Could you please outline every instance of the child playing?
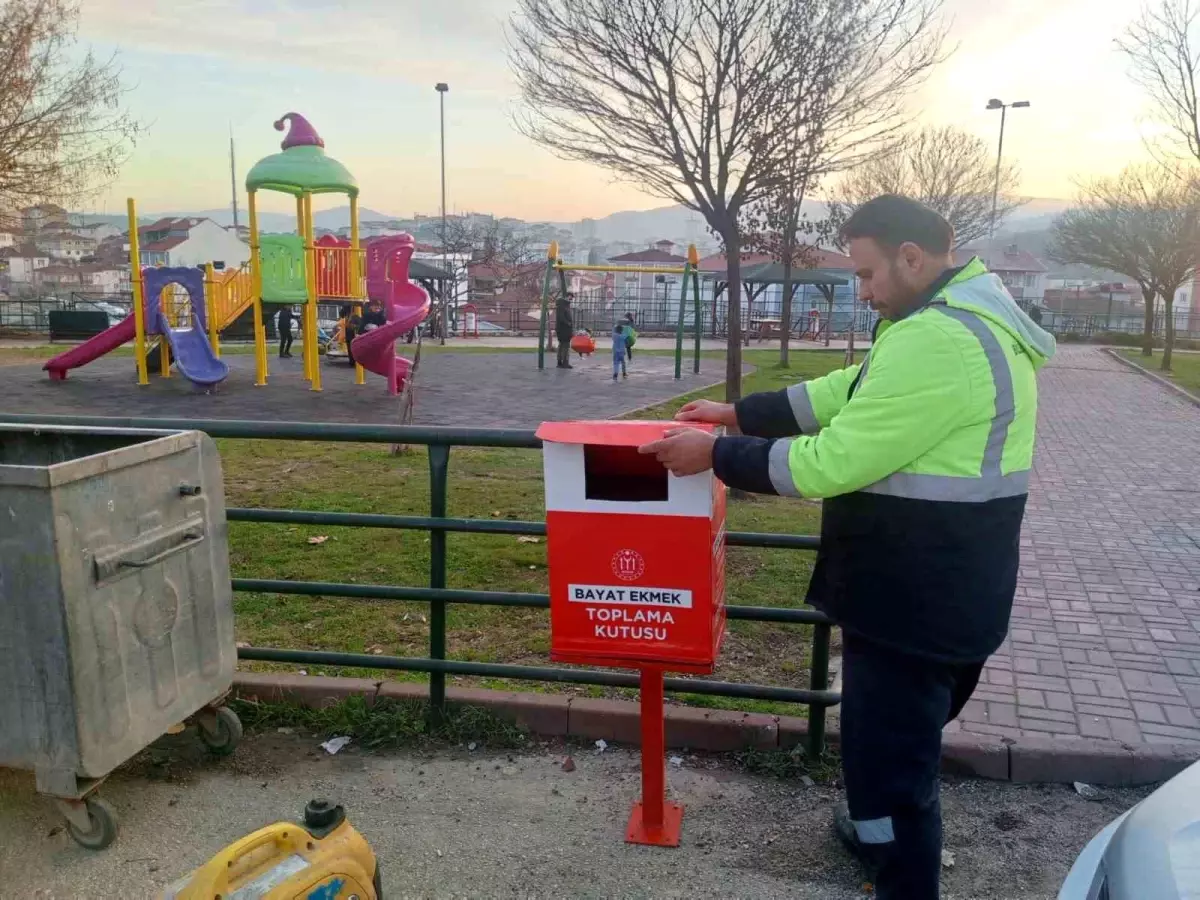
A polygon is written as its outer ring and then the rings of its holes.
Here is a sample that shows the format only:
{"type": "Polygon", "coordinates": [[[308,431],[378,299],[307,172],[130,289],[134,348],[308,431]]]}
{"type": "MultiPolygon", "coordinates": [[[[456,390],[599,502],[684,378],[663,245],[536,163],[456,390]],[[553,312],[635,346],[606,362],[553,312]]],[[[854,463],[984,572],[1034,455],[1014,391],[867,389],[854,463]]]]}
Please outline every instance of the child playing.
{"type": "Polygon", "coordinates": [[[625,329],[622,323],[618,322],[614,327],[612,333],[612,351],[613,373],[612,378],[615,383],[618,379],[618,370],[622,377],[627,377],[626,362],[626,354],[627,350],[625,329]]]}
{"type": "Polygon", "coordinates": [[[624,319],[626,354],[627,358],[631,363],[632,359],[632,350],[637,338],[637,332],[634,326],[634,316],[632,312],[626,312],[624,319]]]}

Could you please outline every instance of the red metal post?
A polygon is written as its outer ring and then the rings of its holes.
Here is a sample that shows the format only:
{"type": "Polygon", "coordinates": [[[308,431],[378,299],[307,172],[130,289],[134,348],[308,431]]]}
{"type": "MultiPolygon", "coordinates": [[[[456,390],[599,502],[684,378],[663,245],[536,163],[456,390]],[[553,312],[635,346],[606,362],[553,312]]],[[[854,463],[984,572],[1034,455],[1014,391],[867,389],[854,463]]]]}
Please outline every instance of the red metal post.
{"type": "Polygon", "coordinates": [[[643,796],[641,801],[635,804],[627,827],[626,842],[675,847],[680,843],[683,808],[677,804],[666,802],[664,699],[664,672],[659,667],[643,667],[640,671],[640,710],[642,741],[641,755],[643,796]]]}

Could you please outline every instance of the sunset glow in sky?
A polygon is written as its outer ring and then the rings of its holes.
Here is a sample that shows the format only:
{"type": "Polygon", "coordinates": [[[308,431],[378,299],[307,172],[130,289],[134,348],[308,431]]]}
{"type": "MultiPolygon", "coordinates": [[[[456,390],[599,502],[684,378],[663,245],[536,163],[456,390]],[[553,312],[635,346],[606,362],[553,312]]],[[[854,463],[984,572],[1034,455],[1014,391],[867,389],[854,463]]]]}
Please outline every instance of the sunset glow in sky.
{"type": "MultiPolygon", "coordinates": [[[[612,182],[607,173],[557,160],[516,133],[509,121],[518,94],[507,66],[503,26],[514,0],[140,0],[85,0],[80,37],[103,53],[117,51],[131,89],[127,103],[150,126],[119,181],[93,211],[120,212],[129,194],[147,211],[215,208],[229,204],[228,141],[231,127],[239,153],[239,179],[255,160],[279,149],[272,121],[290,109],[306,114],[325,140],[328,149],[360,179],[363,205],[394,215],[434,214],[438,207],[438,105],[434,82],[446,81],[448,205],[452,211],[485,211],[531,219],[567,220],[664,205],[662,200],[612,182]]],[[[1124,163],[1145,158],[1142,139],[1151,127],[1144,102],[1113,42],[1137,11],[1135,0],[945,0],[957,49],[911,104],[915,121],[959,125],[994,143],[1000,115],[983,110],[989,98],[1031,101],[1032,108],[1011,112],[1004,156],[1020,165],[1024,195],[1068,198],[1075,178],[1116,172],[1124,163]]],[[[289,199],[281,196],[264,204],[267,209],[288,210],[289,199]]],[[[345,202],[326,198],[317,208],[345,202]]]]}

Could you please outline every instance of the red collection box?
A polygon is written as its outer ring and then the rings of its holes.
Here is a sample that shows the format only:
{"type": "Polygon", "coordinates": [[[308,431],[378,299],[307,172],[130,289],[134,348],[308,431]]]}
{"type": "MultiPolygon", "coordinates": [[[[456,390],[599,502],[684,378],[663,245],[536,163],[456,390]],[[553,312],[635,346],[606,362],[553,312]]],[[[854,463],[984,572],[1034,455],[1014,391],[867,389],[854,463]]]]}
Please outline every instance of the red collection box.
{"type": "MultiPolygon", "coordinates": [[[[660,438],[679,423],[655,421],[574,421],[543,423],[536,433],[543,440],[551,609],[551,658],[558,662],[625,667],[658,666],[665,670],[699,674],[712,673],[724,633],[725,486],[710,472],[684,477],[673,476],[651,455],[639,455],[637,447],[660,438]]],[[[712,432],[713,425],[690,425],[712,432]]]]}

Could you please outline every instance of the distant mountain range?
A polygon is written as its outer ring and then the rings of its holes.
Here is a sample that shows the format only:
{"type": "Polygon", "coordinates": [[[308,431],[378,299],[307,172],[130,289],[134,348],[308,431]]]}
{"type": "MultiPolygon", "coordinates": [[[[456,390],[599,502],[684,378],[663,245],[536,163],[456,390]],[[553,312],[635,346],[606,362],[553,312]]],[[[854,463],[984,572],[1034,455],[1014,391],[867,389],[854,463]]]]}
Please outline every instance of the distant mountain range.
{"type": "MultiPolygon", "coordinates": [[[[603,217],[569,222],[551,222],[554,226],[569,229],[580,239],[605,243],[622,242],[645,245],[664,238],[683,243],[705,244],[711,241],[706,221],[697,213],[677,204],[645,210],[620,211],[603,217]]],[[[1011,215],[1005,224],[1005,232],[1025,232],[1043,229],[1069,205],[1065,200],[1038,198],[1031,201],[1011,215]]],[[[144,223],[166,216],[186,216],[207,217],[224,226],[232,225],[232,211],[227,207],[216,209],[171,211],[142,214],[139,219],[144,223]]],[[[350,226],[349,206],[341,206],[314,213],[314,223],[318,228],[336,230],[350,226]]],[[[265,232],[293,231],[295,227],[294,216],[286,213],[260,212],[258,218],[260,229],[265,232]]],[[[395,215],[364,207],[360,209],[360,221],[406,219],[410,216],[395,215]]],[[[123,226],[124,216],[83,214],[78,217],[85,223],[104,221],[123,226]]],[[[803,206],[810,218],[821,219],[826,213],[826,203],[810,201],[803,206]]],[[[239,217],[242,224],[246,223],[246,210],[241,208],[239,217]]]]}
{"type": "MultiPolygon", "coordinates": [[[[228,207],[218,209],[148,212],[139,214],[139,223],[145,224],[167,217],[197,217],[208,218],[227,228],[233,224],[232,210],[228,207]]],[[[318,228],[333,230],[350,226],[349,205],[313,213],[314,225],[318,228]]],[[[258,212],[259,229],[264,232],[280,232],[295,231],[295,216],[286,213],[258,212]]],[[[123,215],[72,214],[72,221],[78,220],[80,224],[90,224],[104,222],[124,227],[127,218],[123,215]]],[[[360,206],[360,221],[382,220],[401,218],[360,206]]],[[[248,222],[248,212],[243,206],[239,211],[239,223],[245,226],[248,222]]]]}

